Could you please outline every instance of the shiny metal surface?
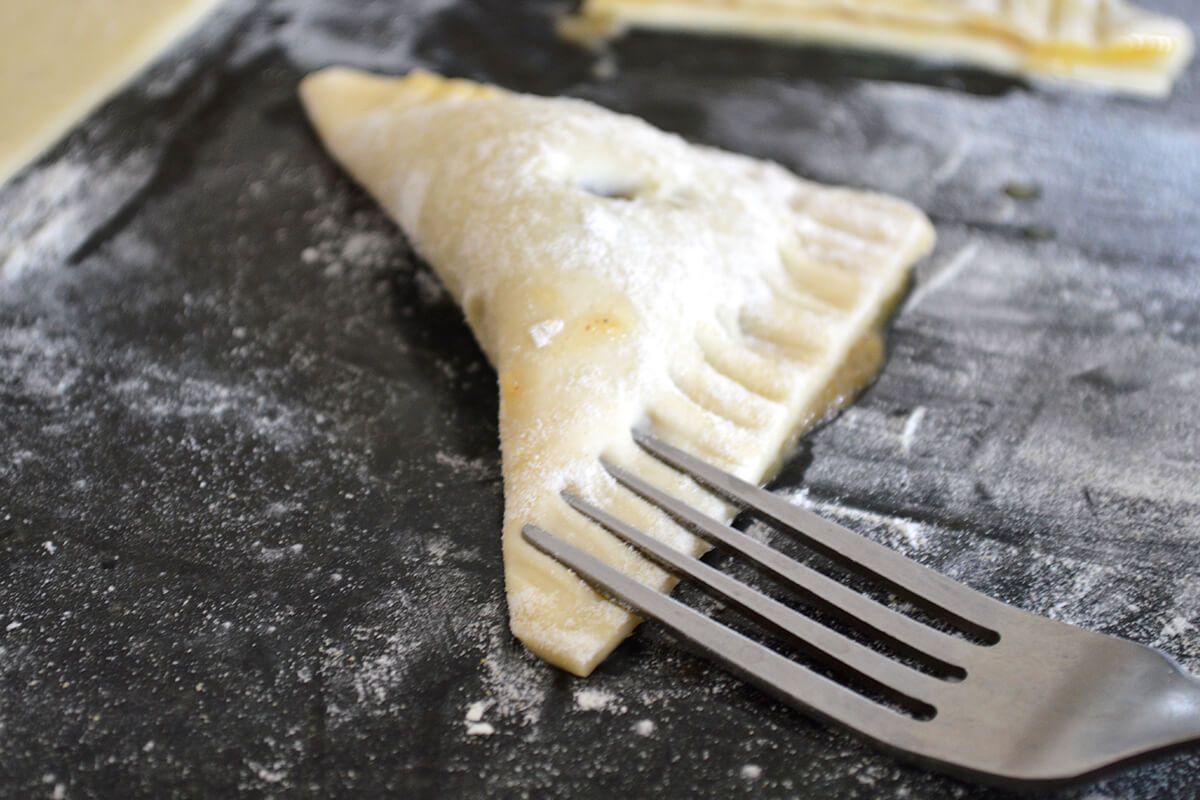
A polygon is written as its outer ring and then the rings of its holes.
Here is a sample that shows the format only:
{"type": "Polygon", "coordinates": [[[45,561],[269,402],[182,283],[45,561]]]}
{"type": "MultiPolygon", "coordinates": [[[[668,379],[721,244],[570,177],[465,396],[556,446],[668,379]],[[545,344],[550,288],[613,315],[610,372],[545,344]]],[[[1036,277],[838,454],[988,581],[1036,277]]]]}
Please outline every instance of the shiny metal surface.
{"type": "MultiPolygon", "coordinates": [[[[924,632],[901,656],[864,644],[652,538],[584,499],[564,493],[567,503],[673,573],[701,587],[771,631],[782,634],[822,667],[800,662],[680,602],[644,586],[583,551],[530,524],[523,531],[526,539],[617,601],[666,626],[684,642],[740,676],[815,717],[841,725],[906,758],[956,774],[1017,787],[1055,784],[1084,777],[1133,759],[1200,740],[1200,683],[1157,650],[1034,615],[991,599],[859,535],[720,470],[640,429],[633,436],[644,449],[723,497],[798,537],[830,559],[895,591],[939,620],[933,623],[905,616],[842,584],[824,600],[829,608],[853,595],[845,616],[861,622],[865,608],[883,623],[859,625],[885,642],[916,628],[924,632]],[[952,669],[933,675],[919,667],[944,660],[952,669]],[[958,629],[953,636],[936,628],[958,629]],[[943,640],[949,647],[927,647],[943,640]],[[914,658],[914,650],[932,658],[914,658]]],[[[701,534],[749,557],[776,574],[799,576],[812,570],[675,500],[634,475],[606,463],[615,479],[701,534]]],[[[834,581],[823,576],[821,587],[788,578],[805,591],[819,592],[834,581]]]]}

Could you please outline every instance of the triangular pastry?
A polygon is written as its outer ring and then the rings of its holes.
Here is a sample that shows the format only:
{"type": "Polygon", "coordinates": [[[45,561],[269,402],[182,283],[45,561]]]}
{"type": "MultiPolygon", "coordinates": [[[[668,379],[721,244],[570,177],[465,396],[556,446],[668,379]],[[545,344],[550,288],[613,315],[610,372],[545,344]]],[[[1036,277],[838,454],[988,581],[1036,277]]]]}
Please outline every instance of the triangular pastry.
{"type": "Polygon", "coordinates": [[[322,140],[340,163],[387,209],[455,297],[499,377],[504,494],[503,552],[512,631],[537,655],[576,674],[586,675],[633,629],[637,618],[607,601],[521,538],[521,526],[532,522],[591,551],[655,587],[670,589],[669,577],[568,507],[558,493],[569,488],[690,553],[702,552],[700,543],[612,481],[597,462],[602,453],[720,515],[727,509],[640,451],[631,440],[632,426],[648,418],[657,432],[756,482],[769,473],[800,427],[821,414],[831,402],[829,387],[863,382],[873,369],[871,338],[886,306],[902,290],[910,265],[930,249],[934,236],[928,220],[912,206],[886,196],[809,184],[776,165],[686,143],[639,120],[579,100],[539,98],[419,72],[398,80],[332,67],[304,79],[302,100],[322,140]]]}
{"type": "Polygon", "coordinates": [[[1193,35],[1182,21],[1137,8],[1125,0],[583,0],[578,16],[565,18],[560,30],[569,38],[591,44],[633,27],[684,30],[702,33],[726,33],[878,50],[938,60],[952,60],[998,71],[1163,97],[1193,54],[1193,35]]]}

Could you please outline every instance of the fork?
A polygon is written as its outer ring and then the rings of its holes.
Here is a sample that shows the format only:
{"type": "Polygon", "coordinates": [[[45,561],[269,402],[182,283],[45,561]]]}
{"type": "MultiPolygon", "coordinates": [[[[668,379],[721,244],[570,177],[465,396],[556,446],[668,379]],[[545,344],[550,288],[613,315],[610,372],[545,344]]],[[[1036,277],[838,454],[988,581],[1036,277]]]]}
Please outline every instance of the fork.
{"type": "Polygon", "coordinates": [[[810,663],[801,663],[629,577],[534,524],[523,526],[523,538],[620,604],[667,627],[678,639],[745,679],[815,718],[847,728],[902,758],[961,776],[1012,787],[1047,786],[1088,776],[1135,759],[1200,740],[1200,683],[1155,649],[1044,618],[991,599],[885,547],[719,469],[639,428],[633,438],[644,450],[736,506],[797,537],[822,556],[924,611],[924,618],[896,609],[687,505],[635,475],[602,458],[603,467],[618,482],[706,540],[743,557],[796,592],[818,610],[807,616],[638,530],[579,496],[564,492],[565,502],[672,573],[701,587],[798,649],[810,663]]]}

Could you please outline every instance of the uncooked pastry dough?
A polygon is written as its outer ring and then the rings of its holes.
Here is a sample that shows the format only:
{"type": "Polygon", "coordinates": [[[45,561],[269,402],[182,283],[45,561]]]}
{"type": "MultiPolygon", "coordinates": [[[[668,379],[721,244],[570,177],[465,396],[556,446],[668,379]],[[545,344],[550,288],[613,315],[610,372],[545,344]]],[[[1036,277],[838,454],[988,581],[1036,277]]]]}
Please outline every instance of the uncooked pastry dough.
{"type": "Polygon", "coordinates": [[[0,107],[3,111],[3,122],[0,126],[0,185],[40,154],[221,0],[2,0],[0,11],[0,107]]]}
{"type": "Polygon", "coordinates": [[[1125,0],[584,0],[579,16],[566,18],[562,27],[564,35],[588,44],[616,34],[630,26],[714,33],[732,33],[887,51],[933,59],[950,59],[999,71],[1164,97],[1193,53],[1193,37],[1184,22],[1132,6],[1125,0]]]}
{"type": "Polygon", "coordinates": [[[585,676],[634,628],[636,618],[597,595],[573,574],[527,544],[519,534],[523,523],[537,523],[661,590],[673,585],[667,575],[569,508],[558,494],[565,488],[581,494],[685,551],[700,553],[701,543],[613,482],[597,461],[604,454],[720,516],[728,509],[636,448],[629,430],[647,416],[659,433],[755,482],[774,469],[783,447],[829,404],[826,389],[875,328],[888,302],[901,288],[911,264],[932,246],[933,230],[923,214],[901,200],[804,182],[777,165],[690,144],[638,120],[577,100],[532,97],[419,72],[395,80],[333,67],[305,78],[300,90],[305,106],[327,148],[393,216],[459,302],[479,342],[498,372],[505,506],[503,545],[511,627],[538,656],[585,676]]]}

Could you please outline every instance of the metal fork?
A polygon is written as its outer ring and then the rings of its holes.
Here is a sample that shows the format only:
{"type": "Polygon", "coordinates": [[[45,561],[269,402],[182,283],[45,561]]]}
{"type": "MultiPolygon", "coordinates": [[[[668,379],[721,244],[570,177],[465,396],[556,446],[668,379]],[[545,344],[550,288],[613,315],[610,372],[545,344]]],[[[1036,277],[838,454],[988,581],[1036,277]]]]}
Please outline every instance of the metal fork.
{"type": "Polygon", "coordinates": [[[635,475],[605,461],[604,466],[617,481],[710,542],[747,558],[837,620],[832,627],[774,600],[702,562],[664,544],[577,496],[563,493],[570,505],[679,577],[694,582],[797,647],[814,663],[802,664],[633,579],[536,526],[525,525],[523,537],[616,601],[666,626],[679,638],[736,674],[812,716],[847,728],[902,757],[961,776],[1017,787],[1050,785],[1091,775],[1124,762],[1200,740],[1200,684],[1158,650],[1040,617],[991,599],[866,538],[728,474],[640,429],[633,434],[640,447],[730,502],[799,537],[814,550],[926,611],[925,621],[898,611],[688,506],[635,475]]]}

